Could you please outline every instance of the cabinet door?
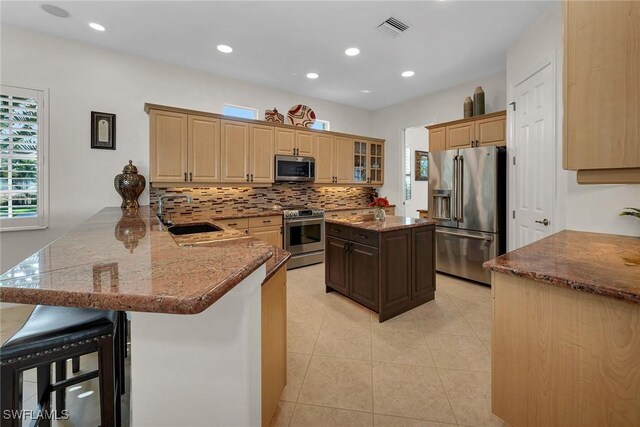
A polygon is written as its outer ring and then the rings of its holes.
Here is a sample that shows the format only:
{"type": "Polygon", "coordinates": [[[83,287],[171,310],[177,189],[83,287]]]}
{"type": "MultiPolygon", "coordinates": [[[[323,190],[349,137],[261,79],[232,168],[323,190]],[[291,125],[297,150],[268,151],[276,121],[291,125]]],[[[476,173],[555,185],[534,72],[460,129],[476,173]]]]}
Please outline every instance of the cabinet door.
{"type": "Polygon", "coordinates": [[[283,248],[282,227],[278,226],[274,227],[267,227],[249,228],[249,234],[254,237],[264,241],[270,244],[279,248],[283,248]]]}
{"type": "MultiPolygon", "coordinates": [[[[564,160],[566,169],[575,170],[640,168],[640,1],[615,1],[577,2],[569,1],[565,4],[565,48],[565,100],[564,115],[565,123],[564,160]]],[[[579,181],[590,176],[597,182],[597,174],[602,173],[605,180],[616,181],[616,175],[602,170],[578,174],[579,181]]],[[[619,182],[640,182],[640,170],[628,172],[619,182]]]]}
{"type": "Polygon", "coordinates": [[[347,241],[326,235],[325,258],[325,281],[326,285],[339,292],[347,296],[349,295],[348,277],[348,255],[346,251],[346,245],[347,241]]]}
{"type": "Polygon", "coordinates": [[[150,110],[150,182],[183,182],[187,180],[188,156],[188,119],[186,114],[156,110],[150,110]]]}
{"type": "Polygon", "coordinates": [[[312,132],[302,131],[296,130],[296,141],[297,155],[301,156],[314,157],[314,135],[312,132]]]}
{"type": "Polygon", "coordinates": [[[350,261],[349,273],[350,291],[349,295],[352,299],[373,310],[378,312],[379,278],[379,256],[378,249],[353,242],[349,253],[350,261]]]}
{"type": "Polygon", "coordinates": [[[281,155],[294,155],[295,143],[296,143],[295,130],[285,128],[275,127],[275,153],[281,155]]]}
{"type": "Polygon", "coordinates": [[[247,123],[225,120],[221,120],[221,170],[222,182],[230,182],[245,183],[249,181],[248,177],[249,151],[249,124],[247,123]]]}
{"type": "Polygon", "coordinates": [[[369,169],[368,176],[368,182],[372,184],[383,185],[384,181],[384,144],[377,142],[369,142],[369,154],[368,165],[369,169]]]}
{"type": "Polygon", "coordinates": [[[368,165],[369,157],[369,145],[367,141],[361,140],[355,140],[353,143],[352,164],[353,170],[353,183],[366,183],[368,179],[368,173],[369,169],[368,165]]]}
{"type": "Polygon", "coordinates": [[[475,141],[475,122],[468,122],[450,126],[446,126],[446,145],[447,149],[469,148],[472,147],[472,142],[475,141]]]}
{"type": "Polygon", "coordinates": [[[262,426],[268,426],[277,408],[282,393],[286,384],[287,353],[286,314],[286,268],[280,268],[261,288],[261,344],[262,350],[261,354],[262,376],[262,426]]]}
{"type": "Polygon", "coordinates": [[[353,183],[354,171],[353,166],[354,162],[353,158],[354,152],[354,141],[348,138],[336,137],[336,172],[337,182],[345,184],[353,183]]]}
{"type": "Polygon", "coordinates": [[[432,152],[438,151],[442,151],[447,149],[446,145],[445,136],[445,127],[438,128],[429,130],[429,138],[428,143],[429,151],[432,152]]]}
{"type": "Polygon", "coordinates": [[[435,243],[435,230],[431,227],[420,227],[412,229],[412,299],[415,304],[418,301],[428,301],[433,298],[435,290],[435,253],[434,249],[435,243]]]}
{"type": "Polygon", "coordinates": [[[335,167],[335,138],[330,135],[315,134],[315,183],[333,183],[336,176],[335,167]]]}
{"type": "Polygon", "coordinates": [[[249,152],[250,164],[250,181],[256,183],[274,183],[274,158],[275,154],[274,133],[274,129],[272,126],[260,125],[252,125],[250,127],[250,148],[249,152]]]}
{"type": "Polygon", "coordinates": [[[189,176],[188,180],[192,182],[220,182],[220,120],[208,117],[188,115],[188,165],[189,176]]]}
{"type": "Polygon", "coordinates": [[[476,121],[475,137],[479,146],[486,146],[491,145],[502,146],[506,146],[506,116],[499,116],[476,121]]]}
{"type": "Polygon", "coordinates": [[[411,266],[412,262],[411,255],[411,247],[412,243],[411,232],[411,228],[406,230],[394,231],[382,233],[380,250],[381,249],[380,263],[381,269],[380,310],[380,317],[383,321],[391,315],[404,311],[410,306],[412,297],[411,266]]]}

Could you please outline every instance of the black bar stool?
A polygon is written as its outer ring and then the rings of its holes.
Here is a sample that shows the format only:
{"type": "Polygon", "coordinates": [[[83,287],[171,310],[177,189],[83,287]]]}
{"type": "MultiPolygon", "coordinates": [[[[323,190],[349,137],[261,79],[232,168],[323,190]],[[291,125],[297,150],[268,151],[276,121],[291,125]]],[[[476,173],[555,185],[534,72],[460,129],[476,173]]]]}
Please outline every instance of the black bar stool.
{"type": "MultiPolygon", "coordinates": [[[[6,410],[11,410],[15,414],[22,410],[22,371],[37,368],[37,395],[38,405],[34,413],[51,414],[51,393],[57,392],[57,410],[64,410],[64,394],[67,387],[98,377],[100,385],[101,427],[120,426],[120,378],[123,378],[122,341],[118,312],[78,308],[47,306],[37,306],[21,329],[0,348],[0,375],[2,379],[0,390],[0,400],[2,408],[0,419],[0,427],[16,427],[21,425],[20,416],[5,418],[6,410]],[[66,374],[58,375],[58,362],[66,363],[67,359],[74,358],[94,352],[98,352],[98,369],[67,379],[66,374]],[[56,382],[51,382],[51,366],[56,363],[56,382]]],[[[42,416],[33,424],[45,427],[50,426],[51,416],[42,416]]]]}

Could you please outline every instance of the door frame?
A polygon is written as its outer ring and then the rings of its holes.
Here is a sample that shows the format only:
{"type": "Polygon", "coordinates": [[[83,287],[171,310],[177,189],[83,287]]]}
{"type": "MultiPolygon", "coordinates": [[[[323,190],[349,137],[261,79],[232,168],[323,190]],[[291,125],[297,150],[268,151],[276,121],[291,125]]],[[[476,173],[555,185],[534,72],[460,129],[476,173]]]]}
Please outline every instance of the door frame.
{"type": "MultiPolygon", "coordinates": [[[[531,66],[526,68],[524,72],[518,74],[516,79],[508,84],[508,102],[515,102],[516,88],[549,65],[551,69],[552,99],[550,103],[552,123],[552,128],[551,132],[554,140],[552,181],[553,185],[552,191],[553,193],[550,217],[552,234],[557,232],[558,208],[558,170],[562,146],[558,147],[559,128],[558,123],[558,79],[557,52],[555,49],[551,54],[536,62],[531,66]]],[[[507,188],[507,219],[507,252],[514,250],[516,247],[515,243],[516,221],[511,213],[516,210],[515,201],[516,201],[515,192],[517,187],[515,167],[513,161],[515,156],[516,128],[516,119],[513,108],[507,108],[507,188]]]]}

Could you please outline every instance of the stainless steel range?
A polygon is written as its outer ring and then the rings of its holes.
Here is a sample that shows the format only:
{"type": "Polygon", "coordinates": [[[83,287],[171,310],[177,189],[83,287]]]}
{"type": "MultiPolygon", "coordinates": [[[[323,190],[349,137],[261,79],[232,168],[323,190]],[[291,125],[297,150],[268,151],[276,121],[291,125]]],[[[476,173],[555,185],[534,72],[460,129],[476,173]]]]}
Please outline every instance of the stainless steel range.
{"type": "Polygon", "coordinates": [[[282,206],[281,209],[283,213],[284,221],[284,249],[293,254],[288,263],[288,269],[324,262],[324,210],[300,206],[282,206]]]}

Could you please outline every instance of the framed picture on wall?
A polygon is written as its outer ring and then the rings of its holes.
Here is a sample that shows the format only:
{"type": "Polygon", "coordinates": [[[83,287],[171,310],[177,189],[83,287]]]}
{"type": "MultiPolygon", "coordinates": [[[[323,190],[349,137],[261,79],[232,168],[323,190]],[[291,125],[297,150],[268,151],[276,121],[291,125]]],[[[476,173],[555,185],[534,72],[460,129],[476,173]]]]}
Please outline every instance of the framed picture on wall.
{"type": "Polygon", "coordinates": [[[111,113],[96,112],[92,110],[91,115],[91,148],[100,149],[105,149],[116,150],[116,115],[111,113]]]}
{"type": "Polygon", "coordinates": [[[429,164],[428,157],[428,152],[420,151],[415,151],[415,181],[428,181],[429,164]]]}

